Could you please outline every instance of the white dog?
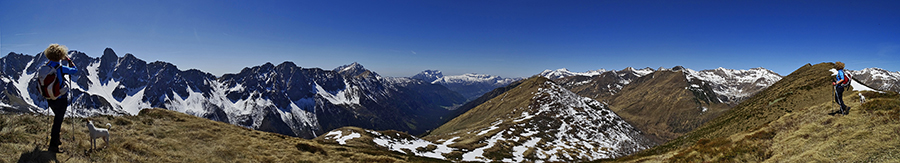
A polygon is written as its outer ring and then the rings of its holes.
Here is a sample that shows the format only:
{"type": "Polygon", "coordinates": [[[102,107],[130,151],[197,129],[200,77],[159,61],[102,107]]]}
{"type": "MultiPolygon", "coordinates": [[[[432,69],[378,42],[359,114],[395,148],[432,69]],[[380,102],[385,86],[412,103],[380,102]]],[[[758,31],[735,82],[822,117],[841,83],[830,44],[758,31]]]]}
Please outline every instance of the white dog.
{"type": "Polygon", "coordinates": [[[865,96],[864,96],[860,93],[857,94],[860,96],[860,102],[861,104],[866,102],[866,100],[865,96]]]}
{"type": "MultiPolygon", "coordinates": [[[[105,141],[106,142],[106,146],[108,147],[110,134],[108,130],[109,129],[98,128],[94,126],[93,122],[89,120],[87,126],[91,140],[92,149],[96,148],[95,147],[95,140],[102,137],[105,141]]],[[[110,123],[105,124],[109,127],[111,127],[110,123]]]]}

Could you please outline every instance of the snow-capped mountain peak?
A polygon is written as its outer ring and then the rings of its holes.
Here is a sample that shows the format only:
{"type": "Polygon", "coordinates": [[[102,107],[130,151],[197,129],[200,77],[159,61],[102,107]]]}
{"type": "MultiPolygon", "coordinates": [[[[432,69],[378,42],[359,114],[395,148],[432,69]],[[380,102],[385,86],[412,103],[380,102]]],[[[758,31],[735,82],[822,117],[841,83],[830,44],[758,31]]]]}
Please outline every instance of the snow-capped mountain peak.
{"type": "MultiPolygon", "coordinates": [[[[226,74],[220,77],[198,70],[181,70],[174,64],[158,61],[148,63],[131,54],[118,57],[111,48],[106,48],[100,58],[92,58],[81,52],[69,51],[79,70],[72,77],[71,106],[78,116],[113,115],[133,115],[146,108],[163,108],[250,128],[293,136],[312,138],[326,131],[343,126],[357,126],[380,130],[389,129],[417,133],[436,127],[444,120],[432,116],[447,116],[451,113],[448,108],[465,102],[465,98],[444,87],[426,82],[404,81],[394,82],[378,77],[376,73],[366,69],[358,63],[338,67],[332,71],[318,68],[301,68],[291,62],[284,62],[277,65],[270,63],[245,68],[235,74],[226,74]]],[[[0,58],[0,111],[19,112],[42,112],[47,105],[35,88],[36,82],[32,82],[36,69],[48,60],[40,53],[34,56],[13,54],[0,58]]]]}
{"type": "Polygon", "coordinates": [[[561,69],[553,70],[548,70],[550,69],[545,70],[537,75],[542,76],[552,80],[552,79],[556,79],[563,78],[571,76],[594,76],[599,75],[608,71],[605,69],[592,70],[585,72],[573,72],[569,70],[566,68],[559,68],[561,69]]]}
{"type": "Polygon", "coordinates": [[[433,84],[439,84],[462,95],[468,99],[472,100],[494,89],[522,79],[523,78],[504,78],[499,76],[493,75],[472,73],[468,73],[460,75],[451,75],[447,76],[443,75],[441,71],[437,70],[426,70],[411,77],[410,78],[424,81],[433,84]]]}
{"type": "Polygon", "coordinates": [[[355,77],[362,75],[364,76],[362,77],[370,77],[374,78],[379,77],[381,76],[374,72],[364,68],[362,65],[356,62],[353,62],[352,64],[340,66],[334,69],[333,71],[338,72],[338,73],[346,76],[355,77]]]}
{"type": "Polygon", "coordinates": [[[708,70],[697,71],[685,68],[683,71],[688,79],[689,80],[700,80],[711,83],[714,92],[720,96],[718,100],[721,102],[737,102],[747,98],[759,91],[781,80],[782,76],[765,68],[760,67],[747,70],[738,70],[719,67],[719,68],[708,70]]]}
{"type": "Polygon", "coordinates": [[[434,81],[443,77],[444,77],[441,71],[437,70],[427,70],[420,72],[420,73],[413,76],[410,78],[422,80],[428,82],[434,82],[434,81]]]}
{"type": "Polygon", "coordinates": [[[884,69],[878,68],[866,68],[862,70],[847,70],[847,72],[851,74],[853,78],[870,86],[876,89],[881,90],[885,90],[889,91],[900,92],[900,71],[896,71],[892,72],[884,69]]]}

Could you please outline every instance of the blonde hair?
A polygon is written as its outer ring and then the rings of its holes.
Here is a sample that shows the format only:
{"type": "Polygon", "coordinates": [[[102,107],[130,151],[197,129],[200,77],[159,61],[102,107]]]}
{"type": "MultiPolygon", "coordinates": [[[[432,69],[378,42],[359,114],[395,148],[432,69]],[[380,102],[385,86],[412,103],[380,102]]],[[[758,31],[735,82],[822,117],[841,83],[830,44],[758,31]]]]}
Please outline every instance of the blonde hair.
{"type": "Polygon", "coordinates": [[[839,61],[835,63],[835,69],[841,70],[845,68],[845,64],[842,62],[839,61]]]}
{"type": "Polygon", "coordinates": [[[50,44],[47,49],[46,48],[43,52],[46,57],[47,58],[52,61],[58,61],[64,58],[68,58],[66,56],[68,49],[66,46],[57,44],[53,43],[55,44],[50,44]]]}

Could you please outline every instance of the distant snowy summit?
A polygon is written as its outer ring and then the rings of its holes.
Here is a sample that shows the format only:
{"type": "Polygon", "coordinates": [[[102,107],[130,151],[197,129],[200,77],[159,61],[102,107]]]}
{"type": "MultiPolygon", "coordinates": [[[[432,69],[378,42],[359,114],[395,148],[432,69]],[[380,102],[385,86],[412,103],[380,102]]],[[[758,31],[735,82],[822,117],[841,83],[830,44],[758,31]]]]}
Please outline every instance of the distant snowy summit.
{"type": "Polygon", "coordinates": [[[537,75],[542,76],[552,80],[571,76],[592,76],[599,75],[607,71],[606,69],[590,70],[592,71],[582,72],[573,72],[569,70],[566,68],[560,68],[562,69],[553,70],[549,70],[549,69],[545,70],[537,75]]]}
{"type": "Polygon", "coordinates": [[[499,87],[505,86],[513,82],[524,79],[525,78],[505,78],[494,75],[469,73],[460,75],[444,76],[441,71],[435,70],[426,70],[409,78],[421,80],[435,84],[439,84],[444,86],[463,95],[465,97],[470,100],[477,98],[487,92],[499,87]]]}
{"type": "Polygon", "coordinates": [[[688,81],[695,80],[701,80],[700,85],[710,84],[714,92],[719,95],[718,102],[728,102],[733,103],[748,98],[757,92],[771,85],[780,80],[783,76],[764,68],[754,68],[747,70],[738,70],[721,68],[697,71],[680,66],[676,66],[672,68],[665,68],[661,67],[657,69],[649,68],[637,69],[630,67],[617,71],[608,71],[604,69],[594,70],[586,72],[572,72],[564,68],[555,70],[545,70],[538,75],[556,80],[560,80],[562,85],[576,85],[589,84],[591,78],[583,78],[584,77],[592,77],[604,75],[604,73],[609,73],[607,79],[606,88],[601,88],[610,95],[615,93],[635,79],[652,73],[658,71],[665,71],[680,72],[684,73],[688,81]],[[575,78],[580,76],[581,78],[575,78]]]}
{"type": "Polygon", "coordinates": [[[689,69],[684,69],[684,73],[687,75],[689,80],[699,80],[711,83],[714,92],[720,96],[719,99],[720,102],[738,102],[748,98],[760,91],[775,83],[784,77],[770,70],[760,67],[747,70],[740,70],[726,69],[721,67],[716,69],[696,71],[689,69]]]}
{"type": "Polygon", "coordinates": [[[437,70],[427,70],[420,72],[420,73],[413,76],[410,78],[422,80],[428,82],[434,82],[434,81],[444,77],[441,71],[437,70]]]}
{"type": "Polygon", "coordinates": [[[895,71],[893,72],[879,68],[866,68],[862,70],[848,70],[847,72],[851,74],[853,78],[875,89],[889,91],[900,92],[900,71],[895,71]]]}

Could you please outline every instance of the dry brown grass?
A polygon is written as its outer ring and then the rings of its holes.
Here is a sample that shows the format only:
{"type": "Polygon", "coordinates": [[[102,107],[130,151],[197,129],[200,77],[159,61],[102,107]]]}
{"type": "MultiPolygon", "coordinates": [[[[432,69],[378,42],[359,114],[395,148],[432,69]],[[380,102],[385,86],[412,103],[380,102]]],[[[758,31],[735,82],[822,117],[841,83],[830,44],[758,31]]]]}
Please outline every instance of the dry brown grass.
{"type": "MultiPolygon", "coordinates": [[[[441,139],[445,140],[458,136],[457,143],[452,144],[451,147],[458,148],[462,148],[471,150],[486,145],[479,142],[488,138],[487,136],[502,131],[500,130],[493,130],[483,135],[470,134],[467,132],[474,132],[491,126],[498,118],[506,122],[510,122],[526,110],[516,108],[527,108],[531,102],[533,97],[532,93],[537,91],[538,88],[545,87],[545,82],[550,82],[549,79],[541,77],[534,77],[527,79],[518,86],[488,101],[449,121],[443,125],[435,129],[427,136],[422,139],[434,141],[441,139]]],[[[508,123],[500,124],[498,127],[503,128],[510,127],[508,123]]]]}
{"type": "Polygon", "coordinates": [[[900,160],[900,137],[900,119],[897,114],[900,110],[900,100],[893,98],[877,98],[864,105],[860,105],[858,101],[854,101],[858,96],[844,97],[848,105],[854,108],[848,115],[829,116],[825,114],[834,109],[831,103],[826,103],[800,109],[785,115],[768,125],[764,125],[747,133],[737,134],[727,138],[701,139],[693,146],[679,151],[673,156],[665,160],[673,162],[701,162],[705,161],[722,162],[805,162],[809,161],[818,162],[890,162],[900,160]],[[895,101],[886,106],[876,101],[895,101]]]}
{"type": "Polygon", "coordinates": [[[829,69],[833,66],[830,62],[820,64],[803,66],[777,83],[719,117],[709,122],[700,128],[665,144],[637,154],[611,161],[626,162],[809,162],[894,162],[900,159],[900,103],[900,97],[896,93],[878,94],[863,92],[870,101],[861,106],[857,92],[845,91],[844,100],[851,108],[849,115],[831,116],[827,114],[836,110],[836,105],[832,103],[829,69]]]}
{"type": "Polygon", "coordinates": [[[624,119],[650,136],[659,144],[676,138],[700,126],[704,123],[722,114],[730,108],[727,104],[710,102],[690,90],[686,89],[691,83],[685,82],[686,78],[682,72],[658,71],[637,79],[630,84],[625,86],[620,93],[612,96],[611,109],[624,119]],[[702,107],[706,107],[709,111],[701,112],[702,107]]]}
{"type": "Polygon", "coordinates": [[[112,123],[111,131],[112,135],[109,146],[99,140],[98,149],[91,150],[84,119],[75,119],[76,123],[74,132],[75,140],[72,139],[71,119],[66,119],[62,129],[62,147],[68,153],[56,154],[45,151],[48,143],[46,138],[50,124],[49,117],[25,114],[21,115],[0,115],[0,142],[0,162],[50,162],[55,160],[65,162],[433,162],[437,160],[404,155],[398,153],[369,149],[321,144],[315,141],[266,132],[257,131],[229,124],[196,117],[181,113],[160,109],[146,109],[136,116],[110,116],[92,117],[96,124],[112,123]]]}
{"type": "Polygon", "coordinates": [[[895,95],[876,95],[865,104],[860,104],[858,95],[845,96],[845,102],[852,108],[849,115],[830,116],[826,114],[835,109],[833,103],[824,103],[795,110],[768,124],[762,125],[748,131],[726,137],[722,137],[710,139],[706,138],[699,139],[694,145],[667,153],[630,160],[637,162],[810,162],[894,162],[900,159],[900,100],[895,95]]]}

